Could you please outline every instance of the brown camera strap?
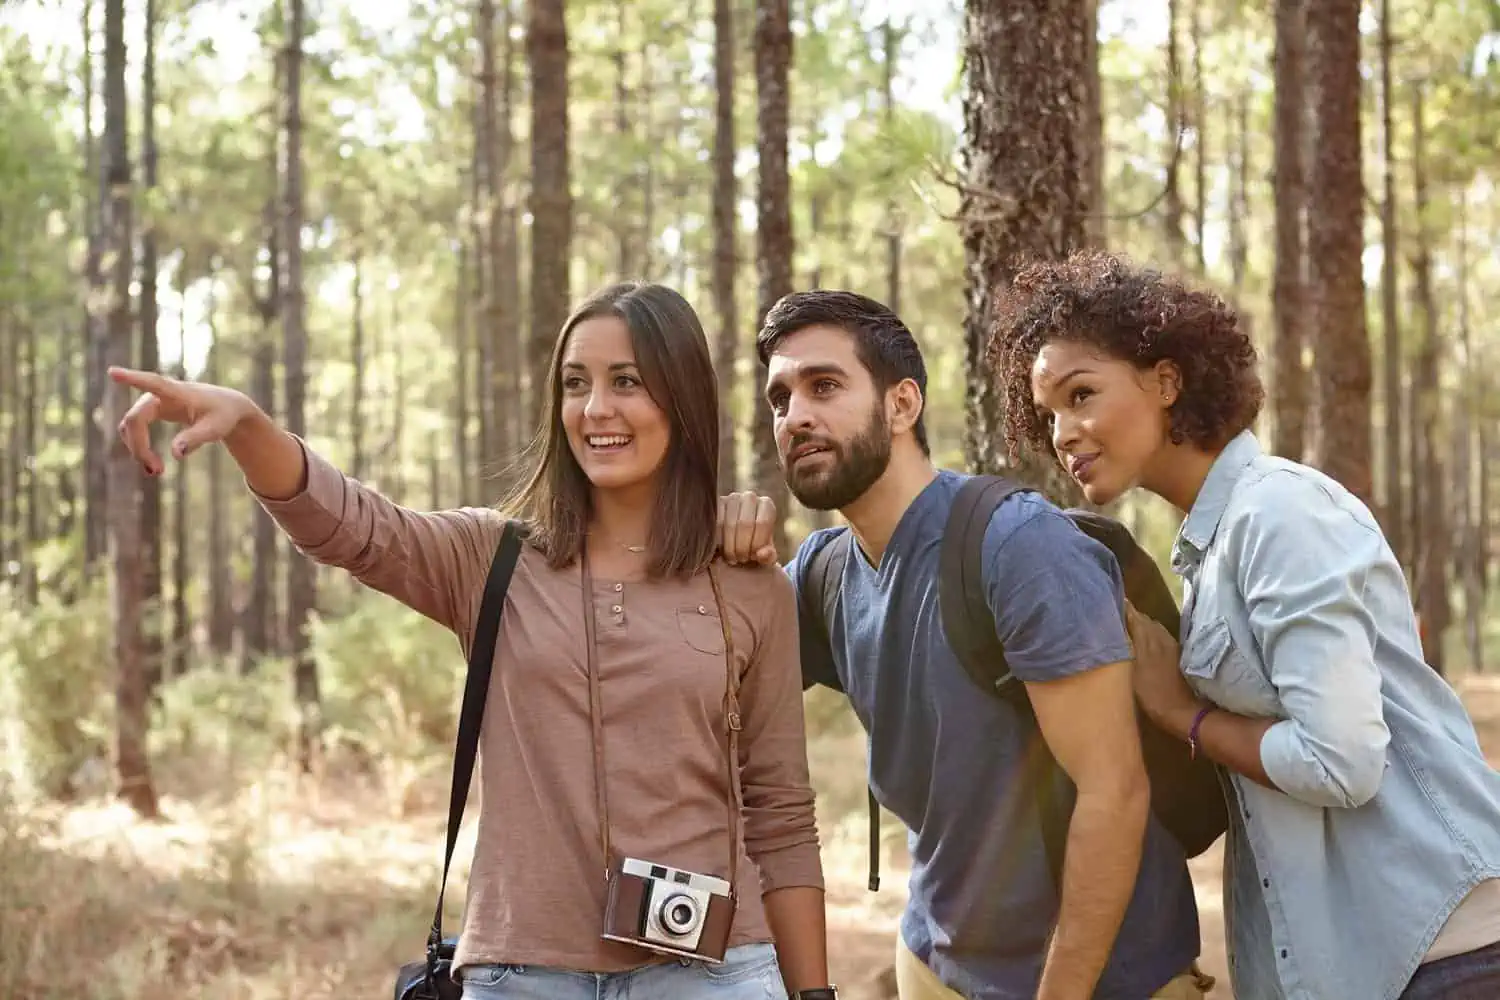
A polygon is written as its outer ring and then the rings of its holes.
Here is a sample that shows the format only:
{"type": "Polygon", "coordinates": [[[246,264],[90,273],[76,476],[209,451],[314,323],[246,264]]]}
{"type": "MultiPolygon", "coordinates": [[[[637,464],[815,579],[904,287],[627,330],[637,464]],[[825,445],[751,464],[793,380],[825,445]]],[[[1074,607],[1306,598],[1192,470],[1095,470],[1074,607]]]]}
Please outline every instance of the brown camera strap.
{"type": "MultiPolygon", "coordinates": [[[[737,898],[737,876],[742,810],[742,793],[739,770],[739,736],[742,726],[739,701],[739,674],[736,668],[732,633],[727,608],[716,572],[711,564],[708,573],[723,633],[727,679],[724,709],[727,730],[726,753],[729,789],[728,810],[730,847],[728,877],[731,899],[737,898]]],[[[580,557],[582,577],[582,594],[588,681],[590,693],[591,740],[598,816],[607,880],[614,869],[609,829],[602,717],[602,700],[598,662],[596,612],[592,578],[586,551],[580,557]]]]}

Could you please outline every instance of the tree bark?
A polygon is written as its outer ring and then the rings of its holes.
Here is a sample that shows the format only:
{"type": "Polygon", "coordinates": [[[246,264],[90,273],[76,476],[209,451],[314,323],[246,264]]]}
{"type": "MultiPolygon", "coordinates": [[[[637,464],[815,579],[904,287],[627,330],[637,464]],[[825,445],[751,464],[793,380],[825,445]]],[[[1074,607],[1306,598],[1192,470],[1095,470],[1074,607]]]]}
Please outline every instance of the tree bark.
{"type": "MultiPolygon", "coordinates": [[[[351,357],[352,381],[350,400],[350,433],[351,449],[350,476],[362,481],[366,475],[365,431],[366,353],[365,337],[364,264],[362,252],[356,248],[352,263],[352,305],[351,357]]],[[[467,397],[461,385],[456,397],[462,400],[467,397]]]]}
{"type": "Polygon", "coordinates": [[[735,30],[732,0],[714,0],[714,76],[716,93],[712,205],[714,251],[712,271],[713,300],[719,324],[716,374],[720,399],[719,454],[718,482],[721,494],[736,490],[738,479],[738,461],[734,399],[740,335],[735,298],[738,261],[736,211],[738,187],[735,169],[736,142],[735,131],[735,30]]]}
{"type": "MultiPolygon", "coordinates": [[[[143,654],[145,659],[148,693],[153,693],[160,682],[164,665],[164,625],[162,551],[162,490],[159,478],[147,477],[141,480],[141,528],[143,572],[142,595],[144,610],[143,654]]],[[[158,241],[155,220],[149,208],[141,216],[140,321],[139,366],[145,371],[156,371],[160,364],[157,334],[159,312],[157,299],[158,241]]],[[[142,162],[144,190],[149,198],[158,185],[158,152],[155,134],[156,76],[155,72],[156,0],[146,0],[144,57],[142,63],[142,162]]],[[[153,445],[159,452],[161,433],[152,433],[153,445]]]]}
{"type": "Polygon", "coordinates": [[[1421,532],[1416,538],[1417,605],[1423,622],[1424,648],[1428,664],[1441,675],[1445,673],[1444,640],[1451,616],[1447,583],[1450,558],[1447,482],[1440,429],[1442,409],[1440,380],[1441,348],[1438,311],[1432,287],[1430,239],[1428,223],[1429,205],[1425,150],[1424,93],[1422,84],[1413,85],[1413,178],[1416,215],[1415,244],[1412,265],[1418,307],[1422,315],[1423,335],[1418,355],[1413,396],[1418,424],[1413,429],[1420,442],[1420,463],[1413,468],[1420,471],[1420,490],[1414,496],[1421,509],[1421,532]]]}
{"type": "MultiPolygon", "coordinates": [[[[189,618],[188,595],[190,572],[188,555],[189,537],[189,477],[182,470],[173,477],[173,498],[172,625],[170,659],[172,665],[169,677],[181,677],[187,672],[191,653],[191,622],[189,618]]],[[[186,308],[180,308],[178,330],[178,361],[175,374],[181,380],[187,380],[186,354],[188,341],[186,308]]],[[[185,304],[188,285],[188,273],[184,262],[179,268],[179,302],[185,304]]]]}
{"type": "Polygon", "coordinates": [[[569,313],[572,225],[572,202],[569,168],[569,121],[568,40],[564,0],[528,0],[527,55],[532,87],[531,118],[531,327],[529,367],[534,387],[545,387],[553,344],[569,313]]]}
{"type": "Polygon", "coordinates": [[[1163,201],[1164,212],[1163,217],[1164,234],[1170,267],[1181,268],[1185,254],[1185,239],[1183,225],[1184,211],[1180,180],[1183,141],[1186,128],[1183,95],[1178,23],[1178,0],[1167,0],[1167,31],[1166,50],[1167,68],[1166,119],[1169,145],[1166,154],[1166,174],[1163,201]]]}
{"type": "Polygon", "coordinates": [[[1303,135],[1307,100],[1305,73],[1305,0],[1275,0],[1274,196],[1275,202],[1275,268],[1273,280],[1273,305],[1276,327],[1271,355],[1273,423],[1272,451],[1283,457],[1301,462],[1306,452],[1306,421],[1310,395],[1304,353],[1307,337],[1306,313],[1308,298],[1304,282],[1305,247],[1303,210],[1306,200],[1303,135]]]}
{"type": "MultiPolygon", "coordinates": [[[[793,240],[788,162],[788,130],[790,110],[789,80],[793,43],[790,21],[789,0],[758,0],[753,44],[757,87],[757,134],[758,168],[756,253],[758,278],[757,329],[772,306],[792,289],[793,240]]],[[[756,475],[755,488],[771,498],[780,514],[774,532],[776,551],[787,552],[786,517],[790,500],[776,446],[771,412],[761,390],[767,375],[766,365],[756,364],[757,378],[754,392],[756,475]]]]}
{"type": "Polygon", "coordinates": [[[1403,486],[1403,351],[1401,339],[1398,276],[1399,237],[1395,180],[1395,154],[1393,115],[1393,47],[1390,0],[1381,0],[1379,49],[1380,53],[1383,189],[1381,213],[1382,267],[1381,287],[1383,350],[1382,364],[1383,386],[1383,494],[1380,512],[1388,542],[1403,564],[1410,568],[1412,555],[1405,531],[1408,515],[1405,508],[1406,491],[1403,486]]]}
{"type": "Polygon", "coordinates": [[[1317,80],[1314,122],[1318,142],[1310,195],[1318,209],[1308,214],[1308,252],[1311,263],[1316,340],[1319,430],[1314,464],[1373,507],[1370,418],[1372,377],[1362,266],[1364,201],[1360,111],[1361,91],[1358,24],[1361,0],[1308,0],[1309,63],[1317,80]]]}
{"type": "MultiPolygon", "coordinates": [[[[226,526],[226,500],[224,488],[225,464],[224,448],[207,449],[208,503],[208,531],[209,645],[216,655],[226,658],[233,652],[235,619],[229,550],[226,526]]],[[[210,282],[206,312],[211,344],[205,361],[205,380],[212,384],[218,384],[220,377],[220,358],[223,352],[218,323],[217,294],[218,275],[216,266],[211,266],[209,277],[210,282]]]]}
{"type": "MultiPolygon", "coordinates": [[[[280,308],[285,346],[284,373],[287,409],[286,426],[289,432],[303,438],[306,434],[306,365],[307,349],[302,252],[303,202],[302,123],[301,87],[304,31],[304,0],[288,0],[284,102],[284,150],[281,224],[286,273],[280,308]]],[[[307,628],[315,603],[315,566],[308,558],[298,556],[290,559],[287,577],[287,637],[294,670],[294,690],[299,710],[299,765],[307,773],[321,736],[320,697],[316,664],[311,655],[307,628]]]]}
{"type": "Polygon", "coordinates": [[[965,184],[959,211],[966,263],[967,461],[975,472],[1007,472],[1040,488],[1055,501],[1071,506],[1081,502],[1081,492],[1050,455],[1025,455],[1012,464],[1004,454],[999,395],[983,362],[993,296],[1008,286],[1025,259],[1060,259],[1084,245],[1089,215],[1085,118],[1088,26],[1084,6],[1040,0],[967,0],[964,52],[965,184]]]}
{"type": "Polygon", "coordinates": [[[98,190],[89,193],[85,184],[88,236],[85,269],[89,292],[85,312],[85,392],[83,413],[85,525],[85,574],[89,573],[105,555],[108,545],[108,456],[112,435],[103,403],[106,382],[105,369],[108,340],[107,315],[101,303],[108,296],[102,258],[104,201],[109,197],[108,172],[100,167],[93,123],[95,71],[93,64],[94,33],[92,26],[93,0],[85,0],[83,15],[83,71],[84,79],[83,142],[87,176],[98,178],[98,190]]]}
{"type": "MultiPolygon", "coordinates": [[[[143,646],[143,549],[141,535],[140,469],[117,434],[108,453],[111,540],[113,561],[113,623],[116,676],[116,766],[119,796],[140,816],[154,819],[159,812],[146,745],[149,697],[143,646]]],[[[107,318],[107,364],[128,367],[136,362],[130,293],[133,274],[131,165],[129,159],[124,0],[105,0],[105,131],[103,165],[108,196],[102,203],[103,270],[111,279],[107,318]]],[[[132,402],[129,390],[109,382],[104,393],[109,427],[117,426],[132,402]]]]}
{"type": "MultiPolygon", "coordinates": [[[[898,200],[893,197],[885,205],[886,227],[886,304],[895,314],[900,315],[903,219],[898,200]]],[[[883,24],[883,43],[882,106],[883,120],[887,130],[894,130],[895,106],[893,89],[900,42],[900,36],[888,16],[883,24]]]]}

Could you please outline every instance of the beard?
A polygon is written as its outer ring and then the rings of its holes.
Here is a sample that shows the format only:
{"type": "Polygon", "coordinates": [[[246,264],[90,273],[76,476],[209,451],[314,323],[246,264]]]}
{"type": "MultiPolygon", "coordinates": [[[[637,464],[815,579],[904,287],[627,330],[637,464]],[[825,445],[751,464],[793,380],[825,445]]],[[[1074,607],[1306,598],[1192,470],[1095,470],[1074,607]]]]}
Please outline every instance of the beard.
{"type": "MultiPolygon", "coordinates": [[[[888,467],[891,453],[891,437],[883,409],[878,405],[872,409],[870,418],[863,430],[846,442],[818,441],[834,457],[828,467],[799,473],[795,466],[783,466],[788,487],[799,503],[812,510],[825,511],[841,509],[858,500],[879,480],[888,467]]],[[[789,454],[811,439],[799,436],[791,441],[787,450],[789,454]]]]}

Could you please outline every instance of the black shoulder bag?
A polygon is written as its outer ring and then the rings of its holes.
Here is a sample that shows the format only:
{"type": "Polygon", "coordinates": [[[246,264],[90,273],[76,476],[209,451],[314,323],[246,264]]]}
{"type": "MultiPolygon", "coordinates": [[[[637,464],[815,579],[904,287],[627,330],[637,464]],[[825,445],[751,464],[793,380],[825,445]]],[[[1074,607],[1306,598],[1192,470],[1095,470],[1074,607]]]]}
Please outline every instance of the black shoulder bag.
{"type": "Polygon", "coordinates": [[[474,765],[501,617],[508,588],[520,553],[521,540],[517,525],[508,521],[489,570],[471,646],[456,741],[442,877],[424,960],[403,965],[396,976],[393,1000],[461,1000],[462,986],[451,979],[451,968],[457,940],[442,937],[442,915],[446,883],[463,816],[474,765]]]}

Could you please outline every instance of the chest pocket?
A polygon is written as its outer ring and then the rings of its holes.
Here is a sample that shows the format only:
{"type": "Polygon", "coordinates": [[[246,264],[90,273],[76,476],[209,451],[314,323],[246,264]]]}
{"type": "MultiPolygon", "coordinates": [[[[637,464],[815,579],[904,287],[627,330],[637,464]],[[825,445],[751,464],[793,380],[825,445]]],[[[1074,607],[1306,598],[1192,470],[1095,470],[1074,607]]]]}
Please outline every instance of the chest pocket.
{"type": "Polygon", "coordinates": [[[677,625],[682,639],[687,645],[701,653],[722,657],[725,652],[725,642],[722,623],[715,607],[711,604],[681,605],[676,612],[677,625]]]}
{"type": "Polygon", "coordinates": [[[1259,666],[1242,652],[1234,642],[1228,622],[1224,618],[1194,623],[1181,656],[1182,669],[1190,685],[1199,695],[1236,714],[1264,717],[1280,717],[1282,713],[1277,692],[1259,666]]]}

